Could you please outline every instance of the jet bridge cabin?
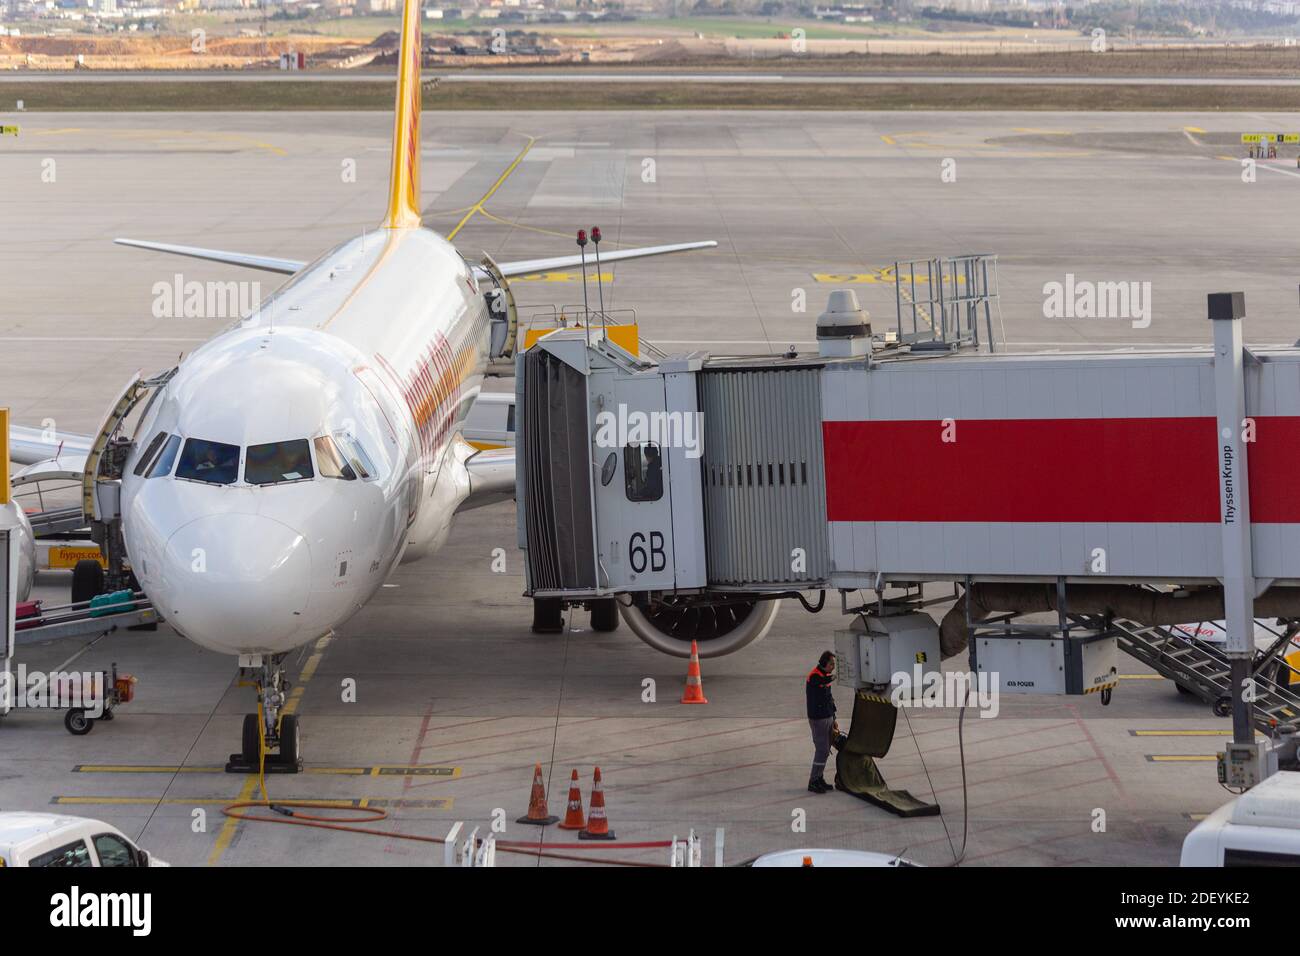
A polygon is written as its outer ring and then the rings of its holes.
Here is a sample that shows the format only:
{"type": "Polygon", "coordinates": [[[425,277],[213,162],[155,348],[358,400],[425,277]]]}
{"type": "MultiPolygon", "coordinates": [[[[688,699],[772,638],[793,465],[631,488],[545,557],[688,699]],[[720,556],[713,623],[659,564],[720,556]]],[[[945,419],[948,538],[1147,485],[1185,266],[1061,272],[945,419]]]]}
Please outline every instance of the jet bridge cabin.
{"type": "MultiPolygon", "coordinates": [[[[643,362],[592,328],[553,332],[519,358],[518,511],[520,546],[526,550],[528,594],[572,601],[621,595],[647,609],[652,595],[660,629],[684,614],[721,642],[709,645],[713,653],[767,629],[771,608],[757,609],[757,597],[823,587],[829,571],[817,367],[798,361],[732,369],[700,352],[643,362]]],[[[670,640],[659,648],[676,654],[690,647],[670,640]]]]}
{"type": "MultiPolygon", "coordinates": [[[[871,587],[880,573],[897,580],[1074,578],[1212,584],[1223,576],[1213,362],[1210,352],[954,356],[941,359],[713,359],[700,352],[644,364],[595,334],[590,349],[578,330],[550,336],[524,356],[521,390],[520,544],[527,550],[529,594],[575,596],[661,590],[774,591],[871,587]]],[[[1249,503],[1254,575],[1294,585],[1300,575],[1300,350],[1257,352],[1246,372],[1249,475],[1226,505],[1225,522],[1249,503]]]]}
{"type": "Polygon", "coordinates": [[[967,650],[971,674],[996,682],[1002,693],[1095,693],[1106,704],[1118,682],[1118,651],[1137,657],[1234,721],[1220,777],[1246,786],[1265,775],[1255,734],[1295,721],[1300,708],[1282,653],[1300,630],[1300,348],[1245,348],[1240,292],[1210,295],[1211,349],[1022,354],[977,352],[968,343],[874,338],[851,293],[837,292],[818,322],[818,353],[775,357],[713,357],[705,353],[635,357],[592,328],[553,332],[517,358],[519,544],[526,554],[527,593],[540,602],[586,603],[616,598],[624,619],[642,639],[663,652],[684,656],[697,638],[702,657],[730,653],[763,636],[782,597],[797,597],[808,611],[821,611],[827,590],[839,590],[842,611],[859,617],[835,642],[858,687],[905,684],[894,665],[919,662],[913,692],[941,660],[967,650]],[[1185,624],[1226,620],[1227,641],[1217,649],[1187,636],[1185,624]],[[1256,616],[1283,624],[1278,641],[1260,654],[1253,641],[1256,616]],[[918,611],[938,602],[952,604],[939,622],[918,611]],[[928,582],[949,582],[947,597],[926,598],[928,582]]]}
{"type": "Polygon", "coordinates": [[[1047,354],[989,353],[874,340],[852,301],[845,318],[822,314],[817,353],[784,357],[715,357],[703,354],[633,356],[592,328],[553,332],[517,358],[519,544],[526,552],[527,594],[574,603],[616,596],[637,635],[667,653],[683,654],[698,634],[702,655],[729,653],[762,635],[776,597],[796,595],[813,611],[812,591],[876,591],[955,581],[964,596],[941,624],[943,656],[984,647],[993,633],[980,623],[997,615],[1057,612],[1060,628],[1103,634],[1120,616],[1138,628],[1234,617],[1247,609],[1288,620],[1300,617],[1300,349],[1245,349],[1238,308],[1226,322],[1211,322],[1215,349],[1047,354]]]}

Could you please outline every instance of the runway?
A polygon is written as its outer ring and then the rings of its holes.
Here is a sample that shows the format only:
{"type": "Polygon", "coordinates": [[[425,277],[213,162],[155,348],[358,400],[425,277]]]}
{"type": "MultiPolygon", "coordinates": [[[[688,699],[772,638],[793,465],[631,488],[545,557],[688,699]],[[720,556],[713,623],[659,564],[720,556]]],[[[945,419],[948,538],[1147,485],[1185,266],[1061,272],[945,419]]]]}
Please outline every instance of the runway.
{"type": "MultiPolygon", "coordinates": [[[[1207,346],[1206,293],[1245,290],[1248,343],[1293,343],[1300,335],[1294,243],[1297,177],[1294,151],[1243,181],[1241,133],[1300,130],[1297,114],[861,113],[424,113],[425,223],[454,237],[466,258],[521,259],[572,252],[574,230],[599,224],[610,248],[715,238],[716,251],[606,267],[606,303],[635,313],[643,336],[666,349],[745,353],[812,347],[813,325],[830,289],[854,288],[878,330],[893,324],[895,259],[980,252],[998,254],[999,327],[1009,347],[1043,349],[1207,346]],[[1151,321],[1044,318],[1045,284],[1080,279],[1150,283],[1151,321]]],[[[455,819],[485,826],[499,807],[511,822],[525,810],[533,763],[543,763],[553,812],[562,807],[569,770],[602,766],[612,826],[626,842],[724,830],[729,862],[768,850],[813,845],[896,851],[933,866],[950,862],[963,818],[955,711],[911,712],[881,766],[889,783],[942,803],[943,817],[903,821],[842,795],[815,796],[804,791],[810,752],[802,680],[843,620],[833,595],[817,617],[788,605],[763,643],[703,666],[709,707],[678,707],[683,663],[657,655],[626,631],[596,635],[578,611],[564,635],[531,635],[510,504],[462,515],[441,554],[404,568],[329,644],[295,657],[309,775],[268,778],[273,796],[383,802],[393,830],[440,835],[455,819]],[[356,703],[341,699],[345,679],[357,681],[356,703]],[[496,547],[506,550],[506,571],[492,570],[496,547]],[[658,688],[655,703],[642,699],[647,677],[658,688]]],[[[0,399],[18,423],[89,432],[132,372],[162,370],[226,324],[225,320],[154,318],[155,284],[186,280],[257,280],[269,294],[278,278],[112,246],[117,235],[305,259],[379,221],[386,189],[390,119],[382,114],[98,114],[22,115],[20,136],[0,138],[0,173],[10,188],[0,254],[9,265],[0,316],[0,399]]],[[[114,662],[140,677],[137,700],[85,738],[67,736],[57,714],[15,713],[0,725],[0,807],[62,808],[108,820],[173,864],[430,864],[441,852],[419,844],[265,824],[227,823],[218,811],[246,782],[214,771],[234,748],[251,695],[234,684],[234,662],[198,649],[163,629],[108,637],[81,658],[88,667],[114,662]]],[[[966,718],[971,865],[1172,865],[1193,822],[1225,801],[1210,758],[1228,725],[1129,660],[1111,707],[1089,698],[1005,697],[997,719],[966,718]]],[[[525,317],[583,299],[580,277],[565,271],[513,286],[525,317]]],[[[27,667],[53,667],[75,649],[51,644],[22,650],[27,667]]],[[[40,585],[51,601],[66,590],[66,580],[46,573],[40,585]]],[[[538,838],[510,824],[505,839],[538,838]]]]}
{"type": "MultiPolygon", "coordinates": [[[[816,71],[782,72],[751,71],[709,72],[667,69],[651,71],[536,68],[524,67],[495,72],[483,69],[425,69],[423,80],[464,83],[522,82],[533,83],[614,83],[824,84],[828,82],[865,85],[920,84],[990,85],[1290,87],[1300,86],[1300,78],[1290,74],[1270,76],[1161,76],[969,73],[959,62],[950,73],[881,72],[871,73],[816,71]]],[[[363,71],[350,70],[286,71],[267,70],[229,71],[195,69],[180,71],[66,71],[56,72],[14,71],[0,72],[0,82],[47,83],[69,82],[84,83],[142,82],[151,83],[200,82],[331,82],[392,83],[393,72],[367,68],[363,71]]]]}

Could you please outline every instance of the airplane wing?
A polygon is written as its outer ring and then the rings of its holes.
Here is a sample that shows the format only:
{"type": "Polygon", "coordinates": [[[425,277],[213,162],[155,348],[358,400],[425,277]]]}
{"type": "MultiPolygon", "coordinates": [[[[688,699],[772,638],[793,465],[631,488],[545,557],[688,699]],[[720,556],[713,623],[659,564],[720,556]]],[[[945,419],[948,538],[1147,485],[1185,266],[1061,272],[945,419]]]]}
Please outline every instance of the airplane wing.
{"type": "Polygon", "coordinates": [[[119,238],[114,240],[116,244],[245,267],[265,271],[291,275],[301,270],[307,263],[301,261],[196,247],[130,239],[119,238]]]}
{"type": "Polygon", "coordinates": [[[513,499],[515,495],[515,450],[512,446],[476,452],[464,462],[469,475],[470,493],[457,508],[457,514],[501,501],[513,499]]]}
{"type": "MultiPolygon", "coordinates": [[[[304,268],[307,263],[301,261],[182,245],[120,238],[114,240],[117,244],[277,273],[292,275],[304,268]]],[[[580,254],[556,257],[500,263],[501,271],[505,278],[567,269],[582,265],[580,254]]],[[[600,257],[601,264],[624,261],[679,252],[717,247],[714,240],[620,250],[606,253],[600,257]]],[[[485,270],[475,267],[478,277],[485,279],[489,277],[485,270]]],[[[588,262],[595,265],[594,255],[586,257],[588,262]]]]}
{"type": "Polygon", "coordinates": [[[57,433],[35,427],[10,425],[10,460],[18,464],[29,465],[56,459],[63,464],[75,469],[83,468],[93,440],[90,436],[67,433],[57,433]]]}
{"type": "MultiPolygon", "coordinates": [[[[582,258],[579,254],[556,257],[500,263],[499,267],[505,278],[574,268],[582,264],[582,258]]],[[[604,253],[600,257],[601,266],[608,263],[715,247],[717,241],[704,241],[627,249],[604,253]]],[[[586,256],[587,265],[595,266],[595,256],[591,254],[586,256]]],[[[488,278],[486,271],[476,268],[480,278],[488,278]]]]}

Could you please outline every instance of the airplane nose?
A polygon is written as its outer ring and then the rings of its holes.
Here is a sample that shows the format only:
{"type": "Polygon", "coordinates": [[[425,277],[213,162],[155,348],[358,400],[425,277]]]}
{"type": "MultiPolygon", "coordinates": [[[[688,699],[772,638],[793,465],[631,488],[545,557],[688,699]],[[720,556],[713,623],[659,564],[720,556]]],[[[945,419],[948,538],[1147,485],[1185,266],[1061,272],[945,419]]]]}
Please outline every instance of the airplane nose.
{"type": "Polygon", "coordinates": [[[230,653],[275,653],[292,647],[291,638],[300,628],[309,595],[311,579],[310,548],[305,536],[273,518],[251,514],[218,514],[198,518],[180,527],[168,540],[163,558],[160,608],[169,622],[193,641],[214,650],[230,653]]]}

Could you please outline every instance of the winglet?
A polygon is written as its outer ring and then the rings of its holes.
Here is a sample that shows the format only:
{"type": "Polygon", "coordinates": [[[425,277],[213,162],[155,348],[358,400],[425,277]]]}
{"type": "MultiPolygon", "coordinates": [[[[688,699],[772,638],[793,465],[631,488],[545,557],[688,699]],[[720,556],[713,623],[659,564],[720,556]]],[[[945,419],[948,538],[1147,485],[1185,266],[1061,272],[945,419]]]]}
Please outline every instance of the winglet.
{"type": "Polygon", "coordinates": [[[405,0],[398,56],[398,74],[388,212],[382,225],[388,228],[411,228],[420,226],[420,125],[422,44],[420,26],[421,0],[405,0]]]}

